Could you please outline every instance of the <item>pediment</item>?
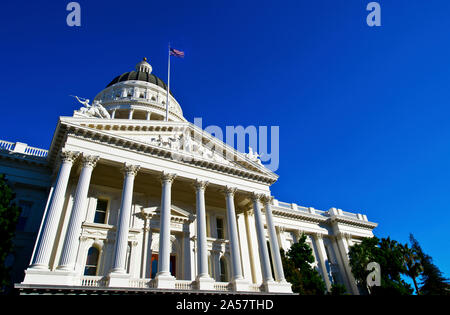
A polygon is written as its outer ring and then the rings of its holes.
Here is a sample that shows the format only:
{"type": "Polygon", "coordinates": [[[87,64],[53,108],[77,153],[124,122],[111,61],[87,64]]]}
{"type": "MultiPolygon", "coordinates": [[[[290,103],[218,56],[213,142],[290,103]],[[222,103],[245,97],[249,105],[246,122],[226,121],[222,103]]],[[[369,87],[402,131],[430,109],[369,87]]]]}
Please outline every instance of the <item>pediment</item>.
{"type": "MultiPolygon", "coordinates": [[[[171,215],[174,216],[185,219],[191,219],[193,214],[190,212],[179,207],[179,206],[172,204],[171,207],[171,215]]],[[[145,208],[143,210],[144,213],[155,215],[159,215],[161,210],[161,206],[155,206],[151,207],[145,208]]]]}
{"type": "Polygon", "coordinates": [[[83,129],[77,133],[83,136],[112,139],[119,143],[130,143],[130,146],[139,146],[146,145],[153,148],[158,152],[164,152],[163,157],[174,160],[197,165],[217,165],[216,169],[233,168],[236,174],[242,174],[249,171],[256,177],[266,177],[268,182],[275,182],[278,176],[264,166],[253,152],[247,154],[239,152],[225,143],[194,125],[188,122],[145,121],[118,119],[105,119],[70,117],[61,117],[60,122],[68,125],[69,129],[78,129],[74,126],[78,126],[83,129]]]}

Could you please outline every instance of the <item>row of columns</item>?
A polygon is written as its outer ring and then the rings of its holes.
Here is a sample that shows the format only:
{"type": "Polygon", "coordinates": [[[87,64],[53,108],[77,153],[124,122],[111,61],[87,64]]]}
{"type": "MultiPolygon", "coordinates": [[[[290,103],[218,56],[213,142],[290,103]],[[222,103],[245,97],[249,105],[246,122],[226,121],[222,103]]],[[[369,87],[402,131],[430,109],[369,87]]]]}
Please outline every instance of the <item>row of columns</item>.
{"type": "MultiPolygon", "coordinates": [[[[48,270],[66,193],[70,173],[73,163],[81,155],[77,152],[64,151],[61,155],[61,165],[56,182],[43,223],[30,268],[48,270]]],[[[81,154],[82,167],[74,198],[74,201],[57,270],[61,271],[74,272],[82,222],[86,205],[92,172],[100,157],[81,154]]],[[[119,212],[114,250],[113,263],[109,280],[118,285],[125,284],[126,274],[126,254],[128,242],[129,224],[133,194],[134,178],[141,167],[127,164],[123,167],[124,178],[121,204],[119,212]]],[[[265,237],[263,217],[260,205],[261,199],[264,204],[276,281],[285,282],[276,234],[273,222],[270,197],[257,194],[252,194],[259,253],[264,284],[273,282],[268,250],[265,237]]],[[[175,288],[174,278],[170,273],[170,251],[171,187],[176,175],[163,173],[161,177],[162,188],[160,218],[160,232],[158,269],[155,279],[158,288],[175,288]]],[[[196,180],[194,184],[196,192],[197,232],[197,280],[200,289],[213,289],[214,281],[208,273],[208,262],[206,224],[205,193],[208,182],[196,180]]],[[[222,191],[225,195],[231,259],[231,280],[237,290],[248,284],[244,280],[243,275],[234,201],[236,187],[227,187],[222,191]]]]}
{"type": "MultiPolygon", "coordinates": [[[[130,109],[128,113],[128,119],[133,119],[134,109],[130,109]]],[[[151,120],[151,116],[152,112],[148,111],[146,111],[146,120],[151,120]]],[[[111,119],[115,119],[115,117],[117,109],[113,109],[111,112],[111,119]]]]}

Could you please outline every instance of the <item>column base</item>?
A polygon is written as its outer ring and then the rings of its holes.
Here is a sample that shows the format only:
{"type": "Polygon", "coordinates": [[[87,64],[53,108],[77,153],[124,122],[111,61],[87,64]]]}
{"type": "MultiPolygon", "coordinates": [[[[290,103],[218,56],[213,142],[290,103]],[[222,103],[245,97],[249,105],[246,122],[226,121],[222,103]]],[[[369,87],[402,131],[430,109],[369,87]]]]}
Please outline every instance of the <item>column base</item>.
{"type": "Polygon", "coordinates": [[[30,284],[53,285],[61,285],[74,286],[79,285],[79,276],[75,272],[71,271],[58,271],[60,270],[53,271],[42,269],[28,268],[25,272],[25,277],[22,284],[30,284]]]}
{"type": "Polygon", "coordinates": [[[164,273],[160,274],[157,274],[154,281],[155,285],[155,288],[162,289],[175,289],[175,277],[173,276],[169,273],[164,273]]]}
{"type": "Polygon", "coordinates": [[[231,281],[232,285],[234,291],[249,291],[249,287],[250,283],[249,281],[242,278],[240,279],[235,279],[231,281]]]}
{"type": "Polygon", "coordinates": [[[293,293],[292,290],[292,284],[286,281],[278,282],[273,281],[269,281],[262,284],[265,292],[272,293],[293,293]]]}
{"type": "Polygon", "coordinates": [[[108,277],[109,279],[108,283],[108,287],[129,287],[129,283],[130,275],[125,273],[121,273],[115,272],[114,271],[110,273],[108,277]]]}
{"type": "Polygon", "coordinates": [[[204,276],[202,277],[197,277],[196,281],[198,290],[203,290],[212,291],[214,290],[214,286],[215,280],[212,278],[208,276],[204,276]]]}

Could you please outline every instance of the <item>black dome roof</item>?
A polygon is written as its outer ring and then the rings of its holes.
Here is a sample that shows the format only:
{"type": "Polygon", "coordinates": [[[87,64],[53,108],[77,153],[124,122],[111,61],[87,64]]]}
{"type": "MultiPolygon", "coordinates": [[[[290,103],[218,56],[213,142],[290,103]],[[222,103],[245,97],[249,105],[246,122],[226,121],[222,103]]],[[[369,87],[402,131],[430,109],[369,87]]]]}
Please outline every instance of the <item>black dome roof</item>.
{"type": "Polygon", "coordinates": [[[122,82],[131,80],[135,80],[142,81],[154,84],[164,89],[165,90],[167,90],[167,85],[159,78],[152,74],[147,72],[137,71],[131,71],[118,76],[110,82],[107,86],[108,87],[119,82],[122,82]]]}

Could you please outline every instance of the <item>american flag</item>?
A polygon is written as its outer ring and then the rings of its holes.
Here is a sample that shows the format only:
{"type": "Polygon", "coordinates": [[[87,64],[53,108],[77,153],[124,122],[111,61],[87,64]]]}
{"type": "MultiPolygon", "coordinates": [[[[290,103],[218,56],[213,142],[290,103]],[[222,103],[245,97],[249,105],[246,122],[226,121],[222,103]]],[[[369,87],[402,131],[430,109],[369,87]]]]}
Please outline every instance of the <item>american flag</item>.
{"type": "Polygon", "coordinates": [[[184,57],[184,52],[173,48],[170,48],[170,56],[183,57],[184,57]]]}

